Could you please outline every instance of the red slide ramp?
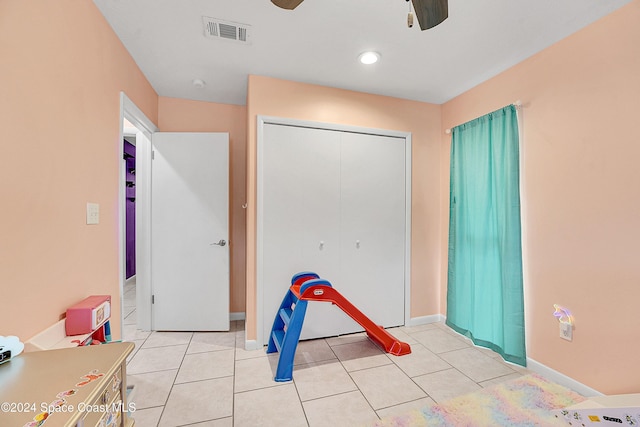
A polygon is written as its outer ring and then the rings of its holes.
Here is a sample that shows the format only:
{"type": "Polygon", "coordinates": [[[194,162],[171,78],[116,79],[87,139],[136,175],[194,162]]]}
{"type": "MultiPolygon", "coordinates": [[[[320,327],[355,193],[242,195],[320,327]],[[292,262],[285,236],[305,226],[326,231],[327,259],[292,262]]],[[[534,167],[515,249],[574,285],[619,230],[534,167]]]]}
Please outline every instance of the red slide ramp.
{"type": "Polygon", "coordinates": [[[400,341],[389,333],[381,326],[376,324],[347,299],[334,288],[329,285],[327,286],[326,281],[316,279],[314,280],[307,280],[299,284],[295,283],[291,286],[291,290],[300,300],[330,302],[337,306],[364,328],[369,338],[380,346],[388,353],[398,356],[409,354],[412,352],[409,344],[400,341]]]}

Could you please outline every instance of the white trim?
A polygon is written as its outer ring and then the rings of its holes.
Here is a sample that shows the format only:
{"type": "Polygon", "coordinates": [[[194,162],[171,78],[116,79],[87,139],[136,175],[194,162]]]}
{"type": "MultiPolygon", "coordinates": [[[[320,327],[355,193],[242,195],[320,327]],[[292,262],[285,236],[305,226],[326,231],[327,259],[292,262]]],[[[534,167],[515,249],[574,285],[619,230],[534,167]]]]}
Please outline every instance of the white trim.
{"type": "Polygon", "coordinates": [[[410,132],[373,128],[345,125],[332,123],[311,121],[269,116],[257,115],[258,129],[265,124],[275,124],[300,127],[338,131],[394,137],[405,138],[412,136],[410,132]]]}
{"type": "Polygon", "coordinates": [[[230,321],[232,321],[245,320],[246,316],[245,317],[245,312],[231,312],[229,316],[230,321]]]}
{"type": "Polygon", "coordinates": [[[440,314],[433,314],[435,315],[430,315],[417,317],[409,319],[405,326],[411,327],[423,325],[433,323],[437,323],[442,322],[443,324],[446,319],[444,315],[440,314]]]}
{"type": "MultiPolygon", "coordinates": [[[[563,374],[531,358],[527,358],[527,364],[526,368],[533,372],[537,373],[557,383],[573,390],[586,397],[601,396],[604,394],[563,374]]],[[[423,324],[446,321],[446,316],[439,314],[426,316],[411,319],[411,324],[407,326],[417,326],[423,324]]],[[[481,346],[477,346],[474,343],[474,347],[485,348],[481,346]]],[[[457,335],[464,336],[455,331],[454,331],[457,335]]],[[[513,364],[515,366],[520,367],[520,365],[513,364]]]]}
{"type": "Polygon", "coordinates": [[[263,273],[263,253],[261,249],[263,240],[263,228],[262,224],[263,212],[263,163],[263,152],[264,124],[267,119],[259,115],[257,117],[257,135],[256,158],[256,179],[257,183],[256,188],[256,266],[256,341],[246,341],[245,346],[245,350],[253,350],[258,349],[257,343],[264,343],[263,333],[264,299],[264,292],[263,288],[260,284],[263,273]]]}
{"type": "MultiPolygon", "coordinates": [[[[602,396],[602,393],[567,376],[531,358],[527,357],[527,364],[526,368],[533,372],[537,373],[557,383],[573,390],[586,397],[598,396],[602,396]]],[[[441,315],[434,315],[442,317],[442,322],[446,322],[446,316],[439,314],[441,315]]],[[[454,330],[458,335],[463,336],[463,335],[454,330]]],[[[485,348],[480,346],[473,345],[476,347],[485,348]]],[[[514,366],[519,366],[521,365],[513,364],[514,366]]],[[[507,361],[504,363],[513,363],[507,361]]]]}
{"type": "MultiPolygon", "coordinates": [[[[604,394],[563,374],[531,358],[527,357],[527,364],[526,368],[531,371],[541,375],[550,380],[573,390],[586,397],[601,396],[604,394]]],[[[443,323],[446,319],[446,316],[440,314],[435,316],[441,316],[443,323]]],[[[521,365],[514,364],[505,360],[504,362],[519,367],[521,365]]],[[[463,335],[454,330],[455,333],[464,337],[463,335]]],[[[474,344],[474,347],[484,348],[486,347],[478,346],[474,344]]],[[[425,316],[429,318],[433,316],[425,316]]]]}
{"type": "Polygon", "coordinates": [[[528,196],[526,182],[526,148],[524,136],[524,109],[520,102],[515,103],[518,128],[519,147],[519,185],[520,207],[521,239],[521,250],[523,298],[524,317],[525,327],[525,348],[529,348],[529,341],[528,318],[530,313],[529,306],[529,296],[530,298],[529,286],[531,282],[530,278],[531,276],[529,266],[529,241],[528,218],[528,196]]]}
{"type": "Polygon", "coordinates": [[[530,358],[527,358],[527,368],[532,371],[541,375],[557,383],[573,390],[586,397],[603,396],[603,393],[600,392],[569,377],[545,365],[530,358]]]}
{"type": "Polygon", "coordinates": [[[128,127],[123,129],[123,136],[126,137],[135,137],[137,133],[139,130],[136,128],[134,128],[128,127]]]}
{"type": "Polygon", "coordinates": [[[411,167],[412,161],[411,136],[410,132],[371,128],[322,122],[309,121],[286,118],[257,115],[256,178],[257,183],[256,212],[256,332],[256,343],[263,343],[263,317],[264,291],[261,286],[263,270],[263,255],[261,250],[263,243],[263,166],[264,144],[264,124],[274,124],[366,134],[401,138],[405,138],[405,211],[406,215],[405,224],[405,297],[404,317],[405,324],[412,321],[410,312],[411,302],[410,296],[411,284],[411,188],[411,167]]]}
{"type": "Polygon", "coordinates": [[[250,351],[258,350],[263,349],[264,346],[263,345],[259,345],[257,340],[245,340],[245,350],[250,351]]]}
{"type": "Polygon", "coordinates": [[[122,121],[120,125],[122,129],[123,123],[125,118],[139,130],[145,133],[145,136],[150,139],[153,133],[159,130],[157,126],[133,103],[124,92],[121,92],[121,117],[122,121]]]}
{"type": "Polygon", "coordinates": [[[151,268],[151,154],[152,150],[151,141],[144,132],[139,132],[136,136],[136,249],[136,273],[137,277],[136,284],[136,316],[138,329],[147,330],[152,330],[152,308],[151,299],[152,291],[151,268]]]}
{"type": "Polygon", "coordinates": [[[412,140],[411,133],[405,133],[405,305],[404,309],[405,317],[405,325],[412,322],[411,313],[411,242],[412,220],[412,140]]]}
{"type": "MultiPolygon", "coordinates": [[[[125,171],[123,159],[124,120],[125,118],[135,126],[143,137],[136,140],[136,276],[137,299],[136,304],[138,329],[151,330],[151,306],[150,255],[150,199],[151,135],[158,130],[157,126],[129,99],[125,93],[120,92],[120,112],[118,149],[119,155],[118,226],[119,252],[118,256],[119,272],[119,283],[121,315],[124,314],[123,295],[125,279],[125,264],[124,260],[125,246],[125,228],[126,208],[124,203],[125,171]]],[[[124,333],[124,322],[121,320],[121,337],[124,333]]]]}

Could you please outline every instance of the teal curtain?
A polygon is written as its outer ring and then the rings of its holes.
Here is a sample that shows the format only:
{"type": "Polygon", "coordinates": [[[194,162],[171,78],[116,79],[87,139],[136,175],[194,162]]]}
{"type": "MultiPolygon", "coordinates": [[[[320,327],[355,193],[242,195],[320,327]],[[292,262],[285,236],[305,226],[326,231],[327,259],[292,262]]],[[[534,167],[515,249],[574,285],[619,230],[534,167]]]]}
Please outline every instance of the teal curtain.
{"type": "Polygon", "coordinates": [[[501,354],[505,360],[526,366],[519,182],[519,146],[517,114],[515,107],[511,105],[452,129],[450,180],[450,213],[448,259],[447,325],[471,339],[477,345],[489,348],[501,354]]]}

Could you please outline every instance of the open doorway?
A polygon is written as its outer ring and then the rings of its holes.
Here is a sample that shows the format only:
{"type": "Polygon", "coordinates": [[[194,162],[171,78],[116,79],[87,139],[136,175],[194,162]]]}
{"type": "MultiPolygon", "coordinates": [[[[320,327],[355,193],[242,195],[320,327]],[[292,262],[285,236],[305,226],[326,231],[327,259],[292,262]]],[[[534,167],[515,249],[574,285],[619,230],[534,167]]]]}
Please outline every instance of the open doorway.
{"type": "Polygon", "coordinates": [[[122,123],[123,133],[123,157],[122,159],[125,177],[124,198],[120,201],[124,206],[125,211],[124,224],[124,250],[123,254],[124,258],[124,277],[122,322],[124,326],[129,325],[136,325],[137,321],[136,304],[137,297],[136,286],[136,241],[135,236],[136,176],[136,134],[140,132],[132,123],[128,121],[125,116],[122,123]]]}
{"type": "Polygon", "coordinates": [[[121,336],[125,337],[125,328],[139,329],[147,331],[152,329],[151,313],[150,240],[150,202],[151,136],[158,129],[125,94],[121,93],[120,137],[118,143],[120,157],[119,190],[119,256],[121,316],[121,336]],[[125,141],[135,147],[135,163],[133,175],[130,161],[125,160],[125,141]],[[131,259],[135,260],[135,269],[133,275],[131,269],[131,259]],[[131,186],[133,176],[135,176],[135,185],[131,186]],[[131,209],[132,197],[135,208],[131,209]],[[129,206],[129,215],[126,214],[129,206]]]}

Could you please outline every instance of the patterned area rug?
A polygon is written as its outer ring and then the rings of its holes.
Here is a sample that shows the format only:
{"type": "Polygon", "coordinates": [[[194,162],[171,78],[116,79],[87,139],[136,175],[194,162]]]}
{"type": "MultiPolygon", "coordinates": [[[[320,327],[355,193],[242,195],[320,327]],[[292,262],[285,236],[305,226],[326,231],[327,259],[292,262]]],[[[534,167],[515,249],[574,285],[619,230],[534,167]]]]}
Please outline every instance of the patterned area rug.
{"type": "Polygon", "coordinates": [[[470,427],[499,426],[560,426],[567,425],[552,414],[550,410],[566,407],[585,400],[586,398],[566,388],[535,374],[530,374],[520,378],[499,384],[437,404],[399,416],[387,417],[376,423],[375,427],[411,427],[434,426],[470,427]]]}

